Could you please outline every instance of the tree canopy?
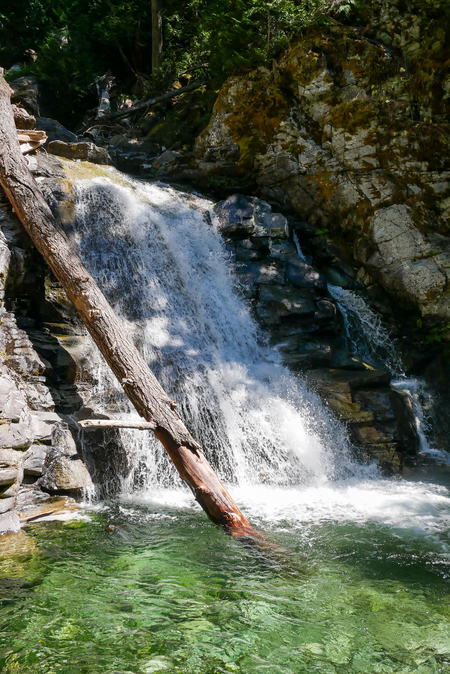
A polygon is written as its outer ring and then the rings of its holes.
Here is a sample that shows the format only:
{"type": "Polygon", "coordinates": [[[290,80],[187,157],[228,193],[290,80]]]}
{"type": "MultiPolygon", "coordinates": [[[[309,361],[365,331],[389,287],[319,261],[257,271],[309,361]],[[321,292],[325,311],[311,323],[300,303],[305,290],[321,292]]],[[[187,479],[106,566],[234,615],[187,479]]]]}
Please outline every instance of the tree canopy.
{"type": "Polygon", "coordinates": [[[311,22],[323,21],[329,12],[338,7],[342,8],[348,0],[185,0],[165,0],[162,4],[163,18],[164,50],[160,73],[151,80],[152,25],[151,2],[138,0],[19,0],[0,10],[0,64],[7,69],[17,63],[25,63],[24,71],[38,75],[64,108],[65,117],[76,116],[86,97],[95,93],[94,80],[110,70],[121,83],[122,92],[130,96],[137,84],[141,87],[164,86],[180,76],[189,77],[205,73],[218,85],[234,71],[269,61],[277,55],[290,40],[311,22]],[[37,53],[37,60],[31,61],[28,49],[37,53]]]}

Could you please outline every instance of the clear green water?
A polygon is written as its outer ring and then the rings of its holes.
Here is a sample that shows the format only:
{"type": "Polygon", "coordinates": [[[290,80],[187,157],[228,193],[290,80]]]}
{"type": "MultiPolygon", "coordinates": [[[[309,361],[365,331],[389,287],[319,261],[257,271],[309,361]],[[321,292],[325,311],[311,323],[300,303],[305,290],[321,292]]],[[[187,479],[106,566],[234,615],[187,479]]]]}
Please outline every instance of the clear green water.
{"type": "Polygon", "coordinates": [[[347,519],[339,514],[339,503],[351,510],[342,495],[320,511],[329,494],[319,495],[315,504],[307,498],[286,508],[304,513],[294,520],[279,513],[271,519],[260,511],[257,501],[249,506],[253,519],[286,550],[273,557],[231,539],[206,521],[200,510],[188,504],[116,502],[90,513],[90,521],[31,523],[25,531],[37,542],[39,552],[30,558],[0,562],[0,671],[10,674],[172,673],[213,674],[224,672],[281,674],[311,672],[450,673],[450,614],[449,577],[448,496],[441,493],[433,507],[425,505],[434,495],[414,497],[419,504],[413,514],[422,523],[420,530],[403,523],[382,520],[358,506],[362,495],[354,497],[354,511],[360,514],[347,519]]]}

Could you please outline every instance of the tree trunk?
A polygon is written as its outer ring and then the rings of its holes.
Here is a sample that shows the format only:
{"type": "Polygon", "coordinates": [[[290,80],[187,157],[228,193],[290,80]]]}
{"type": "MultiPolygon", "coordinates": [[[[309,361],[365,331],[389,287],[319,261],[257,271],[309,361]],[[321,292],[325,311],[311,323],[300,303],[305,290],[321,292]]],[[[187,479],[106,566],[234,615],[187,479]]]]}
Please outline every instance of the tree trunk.
{"type": "Polygon", "coordinates": [[[161,66],[161,62],[163,45],[162,20],[162,4],[161,0],[152,0],[151,6],[152,12],[152,76],[154,80],[158,76],[158,72],[161,66]]]}
{"type": "Polygon", "coordinates": [[[200,446],[192,437],[175,410],[176,403],[168,397],[143,359],[104,296],[76,253],[72,250],[66,235],[57,225],[51,212],[20,151],[10,100],[10,88],[0,73],[0,181],[14,209],[34,243],[60,282],[104,357],[141,417],[155,425],[154,433],[167,450],[183,480],[190,486],[197,500],[212,521],[226,528],[231,535],[261,539],[265,538],[249,524],[217,477],[206,459],[200,446]]]}

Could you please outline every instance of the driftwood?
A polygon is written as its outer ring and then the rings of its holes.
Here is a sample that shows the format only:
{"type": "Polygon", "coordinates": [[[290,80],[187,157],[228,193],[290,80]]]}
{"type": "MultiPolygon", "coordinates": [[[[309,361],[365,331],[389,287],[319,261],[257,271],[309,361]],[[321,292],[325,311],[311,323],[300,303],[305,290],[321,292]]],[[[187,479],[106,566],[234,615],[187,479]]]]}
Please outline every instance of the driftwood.
{"type": "Polygon", "coordinates": [[[20,145],[20,149],[22,154],[26,154],[30,152],[35,150],[42,145],[47,141],[47,135],[45,131],[37,130],[27,130],[17,129],[17,137],[19,141],[20,145]]]}
{"type": "Polygon", "coordinates": [[[90,419],[86,420],[78,421],[78,425],[85,429],[112,428],[125,428],[143,430],[155,430],[156,426],[154,422],[138,421],[114,419],[90,419]]]}
{"type": "Polygon", "coordinates": [[[73,250],[64,232],[58,227],[50,210],[20,151],[10,103],[11,90],[0,73],[0,181],[10,202],[36,247],[47,262],[69,297],[101,352],[139,414],[148,422],[155,425],[154,433],[167,450],[181,477],[190,487],[199,503],[214,523],[222,525],[231,535],[265,541],[264,537],[250,525],[217,477],[204,455],[202,449],[187,430],[175,409],[176,405],[166,394],[140,354],[106,299],[78,256],[73,250]]]}
{"type": "Polygon", "coordinates": [[[199,80],[183,87],[167,92],[166,93],[156,97],[136,104],[129,108],[105,115],[102,118],[102,122],[110,120],[128,117],[136,112],[152,106],[180,95],[199,88],[207,83],[209,80],[199,80]]]}

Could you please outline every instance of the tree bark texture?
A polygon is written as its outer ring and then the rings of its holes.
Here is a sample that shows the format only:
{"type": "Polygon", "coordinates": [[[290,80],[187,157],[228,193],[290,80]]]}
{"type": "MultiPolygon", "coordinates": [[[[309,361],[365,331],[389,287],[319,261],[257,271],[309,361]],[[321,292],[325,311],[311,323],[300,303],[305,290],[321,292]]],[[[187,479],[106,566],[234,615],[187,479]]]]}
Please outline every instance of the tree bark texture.
{"type": "Polygon", "coordinates": [[[69,297],[101,352],[139,414],[148,422],[154,425],[154,433],[167,450],[183,480],[190,486],[197,500],[213,522],[223,526],[233,535],[259,539],[265,538],[250,525],[221,483],[206,459],[200,446],[192,437],[176,411],[176,404],[166,394],[138,351],[104,296],[77,254],[73,251],[65,234],[57,225],[50,209],[46,202],[21,153],[10,102],[11,89],[0,74],[0,181],[14,209],[37,248],[47,262],[69,297]]]}

